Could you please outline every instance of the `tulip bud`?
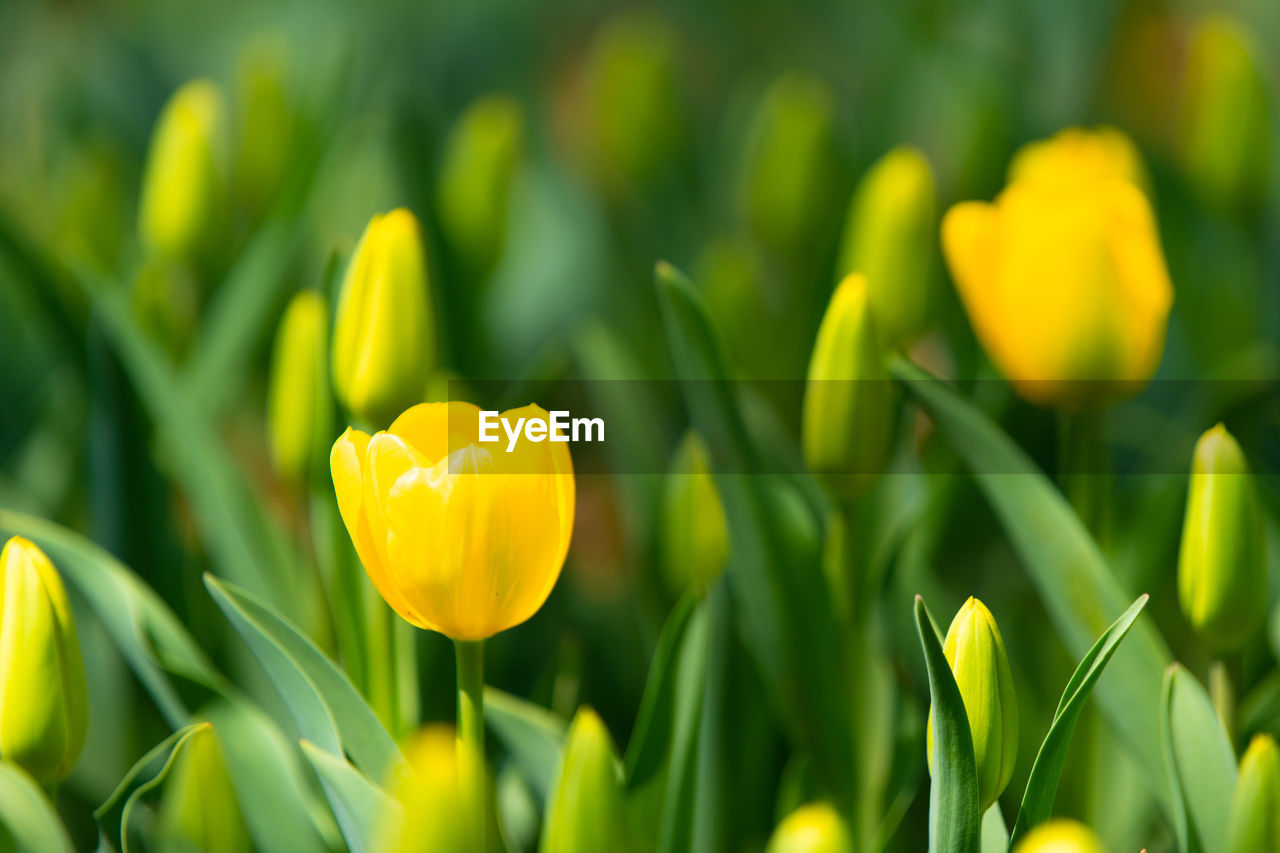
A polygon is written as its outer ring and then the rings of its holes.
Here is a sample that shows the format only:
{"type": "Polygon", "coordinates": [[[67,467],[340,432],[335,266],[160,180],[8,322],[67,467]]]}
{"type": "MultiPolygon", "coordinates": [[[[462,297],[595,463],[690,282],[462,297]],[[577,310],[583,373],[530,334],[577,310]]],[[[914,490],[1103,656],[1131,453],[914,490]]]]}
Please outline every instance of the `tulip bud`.
{"type": "Polygon", "coordinates": [[[379,853],[409,853],[413,851],[437,851],[441,853],[465,853],[469,851],[473,833],[461,795],[457,762],[457,745],[453,727],[438,723],[425,726],[413,737],[405,751],[408,768],[400,771],[390,786],[398,811],[397,815],[384,817],[373,849],[379,853]]]}
{"type": "Polygon", "coordinates": [[[1054,819],[1032,829],[1015,848],[1015,853],[1104,853],[1104,849],[1099,839],[1089,828],[1073,820],[1065,819],[1054,819]]]}
{"type": "Polygon", "coordinates": [[[1271,853],[1280,850],[1280,751],[1274,738],[1267,733],[1254,736],[1241,761],[1238,780],[1232,800],[1228,826],[1228,838],[1227,853],[1271,853]]]}
{"type": "Polygon", "coordinates": [[[776,80],[766,91],[756,111],[749,133],[740,199],[744,217],[754,236],[774,251],[789,255],[802,248],[828,212],[834,164],[833,96],[821,80],[799,73],[789,73],[776,80]]]}
{"type": "MultiPolygon", "coordinates": [[[[987,608],[975,598],[970,597],[954,618],[947,632],[943,648],[961,695],[969,721],[977,770],[980,806],[983,813],[996,801],[1007,785],[1013,772],[1018,740],[1017,704],[1006,648],[995,619],[987,608]]],[[[932,773],[933,742],[932,707],[926,732],[928,764],[932,773]]]]}
{"type": "Polygon", "coordinates": [[[157,830],[158,850],[174,852],[199,850],[208,853],[248,853],[253,849],[232,782],[213,728],[208,726],[193,734],[178,753],[161,800],[157,830]]]}
{"type": "Polygon", "coordinates": [[[142,182],[139,218],[140,237],[145,247],[156,254],[188,259],[208,245],[210,235],[218,231],[224,221],[224,108],[222,95],[216,85],[208,80],[196,80],[183,85],[172,96],[164,108],[153,132],[142,182]]]}
{"type": "Polygon", "coordinates": [[[1222,650],[1238,648],[1259,628],[1266,614],[1267,592],[1263,520],[1249,469],[1239,445],[1221,423],[1205,433],[1195,446],[1179,559],[1178,576],[1179,599],[1185,617],[1210,645],[1222,650]]]}
{"type": "Polygon", "coordinates": [[[428,273],[420,229],[415,216],[404,207],[372,217],[346,269],[337,308],[332,348],[333,385],[340,401],[349,411],[366,422],[385,422],[401,410],[421,398],[434,355],[435,339],[429,290],[428,273]]]}
{"type": "Polygon", "coordinates": [[[852,834],[845,821],[833,807],[825,803],[812,803],[798,808],[786,817],[775,830],[766,847],[766,853],[851,853],[855,850],[852,834]]]}
{"type": "Polygon", "coordinates": [[[0,759],[22,766],[36,780],[47,784],[63,780],[74,766],[84,744],[87,724],[87,686],[75,625],[62,580],[47,556],[33,543],[16,535],[6,543],[0,557],[0,759]]]}
{"type": "Polygon", "coordinates": [[[327,359],[328,333],[327,305],[322,295],[312,289],[297,293],[287,307],[277,334],[269,379],[267,418],[272,459],[277,471],[286,478],[299,479],[305,477],[312,465],[327,462],[327,451],[331,436],[332,404],[329,392],[327,359]]]}
{"type": "Polygon", "coordinates": [[[512,177],[521,146],[522,118],[519,104],[509,97],[490,94],[469,106],[451,132],[446,143],[437,196],[440,223],[446,238],[471,270],[486,276],[500,257],[505,237],[508,202],[512,177]]]}
{"type": "Polygon", "coordinates": [[[688,431],[679,443],[664,485],[663,518],[663,570],[670,589],[677,594],[692,586],[702,587],[711,583],[723,570],[730,554],[727,523],[722,503],[710,470],[708,454],[705,445],[696,433],[688,431]]]}
{"type": "Polygon", "coordinates": [[[866,277],[851,273],[838,286],[820,326],[809,367],[803,408],[802,439],[804,458],[811,471],[824,477],[829,488],[842,496],[851,497],[866,491],[885,467],[891,438],[893,414],[893,390],[882,356],[877,329],[871,311],[866,277]]]}
{"type": "Polygon", "coordinates": [[[1255,47],[1248,34],[1240,25],[1225,16],[1213,15],[1199,21],[1192,34],[1182,101],[1182,159],[1188,176],[1205,199],[1217,205],[1230,206],[1257,201],[1268,184],[1269,142],[1269,98],[1255,47]]]}
{"type": "Polygon", "coordinates": [[[583,707],[575,715],[566,740],[556,783],[548,800],[541,849],[545,853],[587,853],[619,849],[618,838],[623,821],[619,763],[614,753],[609,734],[599,716],[590,707],[583,707]]]}
{"type": "Polygon", "coordinates": [[[909,342],[924,330],[930,318],[933,253],[936,223],[935,187],[929,163],[917,149],[903,146],[890,151],[866,173],[855,192],[848,213],[838,269],[839,278],[856,271],[867,276],[868,298],[887,347],[909,342]]]}

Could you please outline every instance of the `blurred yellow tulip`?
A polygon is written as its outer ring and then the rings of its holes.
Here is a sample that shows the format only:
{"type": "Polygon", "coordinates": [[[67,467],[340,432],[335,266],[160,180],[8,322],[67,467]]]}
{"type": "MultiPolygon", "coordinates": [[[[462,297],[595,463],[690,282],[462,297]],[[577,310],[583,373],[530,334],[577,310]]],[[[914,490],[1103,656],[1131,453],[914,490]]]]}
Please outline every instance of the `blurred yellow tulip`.
{"type": "Polygon", "coordinates": [[[87,684],[75,625],[62,580],[47,556],[33,543],[17,535],[8,541],[0,555],[0,759],[22,766],[33,778],[44,783],[58,782],[67,776],[81,753],[87,730],[87,684]]]}
{"type": "Polygon", "coordinates": [[[472,837],[461,791],[455,735],[452,726],[436,723],[425,726],[411,738],[405,749],[407,767],[400,768],[388,786],[394,797],[395,812],[383,817],[373,849],[379,853],[410,853],[414,851],[433,851],[437,853],[468,853],[472,837]]]}
{"type": "Polygon", "coordinates": [[[826,803],[812,803],[800,807],[787,816],[778,826],[771,837],[766,848],[766,853],[851,853],[854,849],[853,836],[846,822],[832,806],[826,803]]]}
{"type": "Polygon", "coordinates": [[[1092,129],[1074,127],[1065,129],[1049,139],[1028,143],[1016,152],[1009,166],[1009,184],[1025,181],[1065,190],[1082,183],[1090,185],[1115,180],[1128,181],[1146,192],[1148,182],[1141,156],[1136,146],[1128,136],[1114,128],[1104,126],[1092,129]]]}
{"type": "Polygon", "coordinates": [[[161,853],[181,853],[197,850],[207,853],[249,853],[253,848],[224,758],[213,727],[207,726],[193,734],[178,754],[162,797],[158,818],[157,836],[161,853]]]}
{"type": "MultiPolygon", "coordinates": [[[[526,621],[542,606],[559,576],[572,535],[576,490],[567,443],[521,439],[509,453],[506,443],[479,443],[479,408],[464,402],[420,404],[405,411],[388,429],[373,436],[350,428],[333,444],[330,462],[341,515],[373,584],[396,612],[410,623],[464,641],[481,640],[526,621]]],[[[549,422],[548,412],[534,405],[503,413],[502,418],[549,422]]]]}
{"type": "Polygon", "coordinates": [[[1268,734],[1259,734],[1254,736],[1241,761],[1238,781],[1233,795],[1228,826],[1228,853],[1272,853],[1280,849],[1280,751],[1274,737],[1268,734]]]}
{"type": "Polygon", "coordinates": [[[269,378],[267,418],[271,456],[277,471],[287,478],[303,479],[312,468],[314,459],[320,459],[331,435],[333,402],[329,394],[327,362],[328,309],[322,294],[313,290],[304,290],[295,295],[285,310],[276,339],[269,378]]]}
{"type": "Polygon", "coordinates": [[[678,595],[690,587],[703,588],[720,576],[729,559],[729,537],[724,508],[711,471],[707,448],[697,433],[690,429],[679,443],[663,484],[662,549],[663,559],[661,569],[671,591],[678,595]]]}
{"type": "Polygon", "coordinates": [[[603,853],[628,849],[628,845],[622,840],[623,808],[621,769],[605,724],[593,709],[584,706],[575,714],[567,736],[554,787],[547,801],[546,814],[540,850],[546,853],[603,853]]]}
{"type": "Polygon", "coordinates": [[[1077,131],[1023,152],[1015,161],[1012,181],[992,203],[964,202],[950,209],[941,224],[944,253],[976,335],[994,362],[1024,397],[1041,405],[1075,407],[1137,392],[1150,378],[1160,361],[1173,294],[1150,204],[1134,180],[1135,158],[1110,136],[1081,137],[1077,131]]]}
{"type": "Polygon", "coordinates": [[[1073,820],[1065,819],[1055,819],[1036,827],[1027,834],[1015,849],[1015,853],[1104,853],[1104,849],[1099,839],[1089,828],[1073,820]]]}

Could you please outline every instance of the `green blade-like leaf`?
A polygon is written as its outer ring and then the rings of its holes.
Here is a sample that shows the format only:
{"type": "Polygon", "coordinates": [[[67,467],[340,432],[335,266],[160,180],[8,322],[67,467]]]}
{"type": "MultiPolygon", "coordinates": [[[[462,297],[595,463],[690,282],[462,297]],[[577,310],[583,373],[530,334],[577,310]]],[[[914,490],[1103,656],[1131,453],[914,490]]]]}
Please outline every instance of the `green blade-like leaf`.
{"type": "Polygon", "coordinates": [[[1175,827],[1182,853],[1218,853],[1225,850],[1230,803],[1237,779],[1235,755],[1207,692],[1181,664],[1172,664],[1166,672],[1160,707],[1161,720],[1160,729],[1165,743],[1165,757],[1177,800],[1175,827]]]}
{"type": "Polygon", "coordinates": [[[703,705],[706,693],[710,626],[708,608],[701,604],[694,611],[686,628],[677,661],[672,733],[667,768],[667,777],[660,824],[658,850],[662,853],[692,849],[693,815],[697,781],[697,751],[703,705]]]}
{"type": "Polygon", "coordinates": [[[1143,594],[1102,635],[1077,667],[1067,685],[1050,728],[1039,750],[1028,781],[1010,842],[1014,845],[1028,830],[1050,818],[1060,778],[1076,723],[1088,697],[1120,643],[1135,623],[1149,598],[1143,594]]]}
{"type": "Polygon", "coordinates": [[[136,762],[113,793],[93,814],[99,828],[101,847],[125,853],[138,847],[130,841],[130,828],[133,814],[142,798],[161,784],[173,766],[182,747],[197,733],[211,727],[209,722],[202,722],[189,725],[175,732],[155,746],[136,762]]]}
{"type": "Polygon", "coordinates": [[[981,853],[1007,853],[1011,844],[1010,835],[998,802],[988,808],[982,819],[981,836],[981,853]]]}
{"type": "Polygon", "coordinates": [[[932,619],[921,597],[917,596],[914,609],[915,619],[927,666],[933,714],[933,753],[929,825],[930,853],[976,853],[980,848],[982,821],[979,803],[976,763],[966,710],[932,619]]]}
{"type": "Polygon", "coordinates": [[[658,639],[630,741],[625,756],[625,778],[627,787],[633,790],[641,785],[660,769],[670,743],[676,676],[676,657],[685,630],[696,605],[696,598],[687,592],[674,607],[658,639]]]}
{"type": "Polygon", "coordinates": [[[371,848],[375,841],[381,823],[394,813],[395,801],[344,758],[303,739],[301,743],[302,751],[314,769],[332,805],[344,838],[351,853],[363,853],[371,848]]]}
{"type": "Polygon", "coordinates": [[[561,752],[568,725],[561,717],[548,710],[494,688],[486,687],[484,692],[485,722],[509,753],[513,761],[541,803],[544,803],[551,790],[561,758],[561,752]]]}
{"type": "Polygon", "coordinates": [[[301,736],[337,756],[346,751],[360,769],[373,778],[384,779],[403,759],[396,744],[363,698],[339,668],[294,627],[262,601],[228,583],[206,574],[205,583],[211,595],[266,671],[288,708],[301,736]]]}
{"type": "Polygon", "coordinates": [[[55,809],[39,786],[18,766],[0,761],[0,846],[15,853],[73,853],[74,849],[55,809]]]}
{"type": "MultiPolygon", "coordinates": [[[[1100,550],[1063,497],[1019,447],[986,416],[948,386],[902,358],[892,359],[891,372],[930,415],[966,464],[995,513],[1035,587],[1062,641],[1073,654],[1083,657],[1108,625],[1108,614],[1122,611],[1133,598],[1117,583],[1100,550]]],[[[1130,748],[1137,764],[1145,769],[1149,790],[1167,813],[1173,814],[1158,733],[1158,710],[1162,673],[1171,660],[1170,651],[1152,624],[1139,620],[1096,689],[1099,708],[1119,740],[1130,748]]]]}

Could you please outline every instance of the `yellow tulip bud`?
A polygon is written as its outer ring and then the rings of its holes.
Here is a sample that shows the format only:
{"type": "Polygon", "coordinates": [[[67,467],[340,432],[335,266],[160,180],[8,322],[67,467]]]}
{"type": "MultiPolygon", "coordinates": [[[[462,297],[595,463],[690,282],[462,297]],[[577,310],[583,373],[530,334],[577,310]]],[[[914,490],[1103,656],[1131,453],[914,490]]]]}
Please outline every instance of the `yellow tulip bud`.
{"type": "Polygon", "coordinates": [[[1104,849],[1099,839],[1089,828],[1073,820],[1065,819],[1054,819],[1038,826],[1031,830],[1016,847],[1015,853],[1104,853],[1104,849]]]}
{"type": "Polygon", "coordinates": [[[509,97],[489,94],[469,106],[451,132],[446,143],[437,196],[440,223],[445,236],[467,266],[486,275],[500,257],[505,237],[508,203],[512,176],[521,147],[522,117],[519,104],[509,97]]]}
{"type": "Polygon", "coordinates": [[[371,218],[350,261],[344,277],[336,313],[332,351],[333,384],[339,400],[351,413],[368,422],[386,421],[393,413],[421,399],[434,355],[435,339],[426,260],[419,223],[410,211],[400,208],[371,218]]]}
{"type": "Polygon", "coordinates": [[[1028,182],[1068,191],[1080,183],[1091,185],[1117,180],[1130,182],[1146,193],[1148,180],[1140,152],[1129,137],[1117,129],[1103,126],[1093,129],[1067,128],[1049,139],[1029,143],[1016,152],[1009,166],[1009,183],[1028,182]]]}
{"type": "Polygon", "coordinates": [[[936,223],[935,187],[929,163],[916,148],[897,147],[872,166],[860,182],[849,207],[838,269],[839,277],[858,271],[867,277],[870,305],[887,347],[909,342],[926,329],[931,309],[931,276],[936,223]]]}
{"type": "Polygon", "coordinates": [[[1223,207],[1258,201],[1268,185],[1270,104],[1265,78],[1258,61],[1258,53],[1248,33],[1236,22],[1222,15],[1211,15],[1199,21],[1192,32],[1182,100],[1182,161],[1189,178],[1206,201],[1223,207]]]}
{"type": "Polygon", "coordinates": [[[622,807],[621,770],[607,729],[595,711],[584,706],[575,715],[567,736],[555,785],[548,802],[540,850],[550,853],[593,853],[624,848],[619,842],[620,827],[623,823],[622,807]]]}
{"type": "Polygon", "coordinates": [[[223,161],[224,154],[225,112],[221,93],[213,82],[201,79],[186,83],[176,91],[165,106],[153,132],[142,182],[139,218],[140,237],[145,247],[153,253],[189,259],[209,244],[210,238],[224,222],[225,187],[223,161]]]}
{"type": "Polygon", "coordinates": [[[1241,762],[1238,780],[1232,800],[1229,820],[1227,853],[1271,853],[1280,849],[1280,751],[1274,738],[1267,733],[1254,736],[1241,762]]]}
{"type": "Polygon", "coordinates": [[[663,519],[663,573],[672,592],[679,593],[690,587],[703,587],[715,580],[723,571],[729,556],[728,528],[723,506],[710,469],[707,449],[698,435],[689,430],[679,443],[664,484],[663,519]]]}
{"type": "MultiPolygon", "coordinates": [[[[970,597],[953,619],[945,638],[943,649],[956,681],[969,719],[978,777],[980,808],[985,812],[998,798],[1009,782],[1013,772],[1018,740],[1017,704],[1007,651],[996,621],[988,609],[976,598],[970,597]]],[[[928,763],[932,771],[933,744],[931,707],[926,735],[928,763]]]]}
{"type": "MultiPolygon", "coordinates": [[[[480,442],[480,409],[466,402],[420,404],[405,411],[387,430],[372,436],[350,428],[334,443],[330,462],[340,513],[370,579],[390,606],[411,624],[461,640],[480,640],[526,621],[542,606],[559,576],[569,546],[575,511],[574,477],[567,443],[519,439],[509,452],[507,442],[480,442]]],[[[549,434],[549,415],[532,404],[500,415],[512,425],[522,418],[544,424],[544,434],[549,434]]]]}
{"type": "Polygon", "coordinates": [[[62,580],[47,556],[33,543],[16,535],[7,542],[0,554],[0,759],[19,765],[39,782],[50,783],[66,778],[83,748],[87,726],[87,686],[75,625],[62,580]]]}
{"type": "Polygon", "coordinates": [[[1266,614],[1267,594],[1264,524],[1248,465],[1238,444],[1221,423],[1201,436],[1194,451],[1178,566],[1179,599],[1185,617],[1207,642],[1219,649],[1234,649],[1246,641],[1260,626],[1266,614]]]}
{"type": "Polygon", "coordinates": [[[776,80],[766,91],[756,111],[749,133],[741,189],[742,212],[753,234],[772,250],[789,254],[802,247],[827,212],[834,162],[833,95],[821,80],[799,73],[789,73],[776,80]]]}
{"type": "Polygon", "coordinates": [[[826,803],[812,803],[798,808],[786,817],[775,830],[766,847],[766,853],[853,853],[855,848],[852,834],[845,821],[833,807],[826,803]]]}
{"type": "Polygon", "coordinates": [[[820,326],[809,367],[803,408],[802,443],[804,458],[811,471],[823,476],[833,492],[852,497],[868,489],[887,463],[893,418],[893,390],[883,359],[875,323],[870,306],[867,280],[860,274],[850,274],[838,286],[820,326]]]}
{"type": "Polygon", "coordinates": [[[332,404],[329,392],[327,359],[328,339],[327,304],[318,291],[306,290],[297,293],[287,306],[276,338],[269,381],[267,416],[271,454],[275,467],[283,476],[296,479],[304,478],[315,460],[322,459],[331,435],[332,404]]]}
{"type": "Polygon", "coordinates": [[[249,853],[253,848],[225,762],[213,728],[209,726],[194,733],[179,752],[167,781],[161,803],[156,837],[160,851],[203,851],[207,853],[249,853]]]}
{"type": "Polygon", "coordinates": [[[944,254],[977,337],[1000,370],[1023,396],[1037,404],[1070,407],[1135,393],[1150,379],[1160,360],[1173,294],[1149,201],[1133,180],[1119,177],[1133,166],[1125,155],[1105,153],[1118,146],[1101,140],[1086,146],[1074,135],[1044,143],[1050,147],[1030,150],[1014,164],[1015,179],[992,203],[964,202],[950,209],[941,224],[944,254]]]}
{"type": "Polygon", "coordinates": [[[410,741],[405,750],[408,767],[397,773],[390,786],[399,815],[383,818],[374,848],[377,853],[416,853],[420,851],[436,851],[440,853],[468,853],[473,835],[472,827],[468,823],[460,787],[455,733],[451,726],[436,723],[425,726],[410,741]]]}

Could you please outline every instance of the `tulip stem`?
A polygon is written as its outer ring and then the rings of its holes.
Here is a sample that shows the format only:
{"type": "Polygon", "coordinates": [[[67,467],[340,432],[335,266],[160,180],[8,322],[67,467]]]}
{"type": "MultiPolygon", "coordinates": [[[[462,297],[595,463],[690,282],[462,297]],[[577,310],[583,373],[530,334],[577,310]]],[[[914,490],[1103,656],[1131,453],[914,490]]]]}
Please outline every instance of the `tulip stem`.
{"type": "Polygon", "coordinates": [[[1090,533],[1098,540],[1105,539],[1108,510],[1109,468],[1103,436],[1102,415],[1092,412],[1068,412],[1061,415],[1059,422],[1059,482],[1073,508],[1090,533]]]}
{"type": "Polygon", "coordinates": [[[472,849],[485,850],[487,821],[486,798],[486,779],[484,751],[483,692],[483,642],[455,640],[458,692],[457,733],[458,765],[463,798],[476,843],[472,849]]]}

